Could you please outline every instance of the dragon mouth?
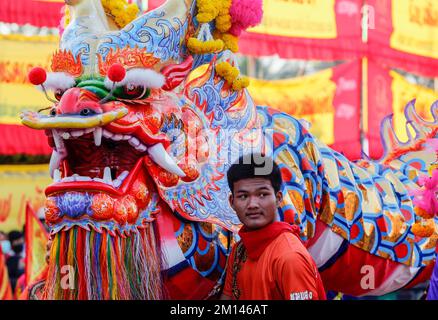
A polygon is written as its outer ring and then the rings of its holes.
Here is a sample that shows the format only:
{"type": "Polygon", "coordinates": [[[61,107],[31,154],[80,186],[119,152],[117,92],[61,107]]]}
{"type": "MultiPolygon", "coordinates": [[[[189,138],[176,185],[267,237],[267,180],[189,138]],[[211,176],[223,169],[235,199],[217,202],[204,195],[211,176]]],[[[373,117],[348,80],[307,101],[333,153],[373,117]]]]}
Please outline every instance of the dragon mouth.
{"type": "Polygon", "coordinates": [[[75,190],[102,191],[118,196],[125,194],[145,163],[144,159],[149,158],[164,169],[181,177],[185,176],[184,173],[167,153],[160,142],[153,145],[146,145],[133,135],[112,132],[100,127],[77,130],[62,130],[54,129],[45,133],[49,136],[49,144],[54,148],[50,164],[50,172],[54,182],[46,190],[46,196],[58,193],[75,190]]]}
{"type": "Polygon", "coordinates": [[[51,162],[51,166],[50,170],[53,178],[54,183],[46,189],[46,195],[68,190],[97,190],[106,191],[115,195],[121,195],[128,186],[127,182],[131,181],[140,169],[143,157],[147,155],[147,147],[136,138],[129,135],[114,134],[106,130],[102,130],[102,137],[96,138],[96,132],[101,129],[88,129],[86,130],[56,131],[55,135],[60,135],[56,138],[52,137],[54,144],[57,139],[61,138],[61,145],[57,145],[57,150],[64,150],[61,155],[55,150],[53,157],[58,158],[51,162]],[[101,139],[98,146],[96,144],[96,139],[101,139]]]}

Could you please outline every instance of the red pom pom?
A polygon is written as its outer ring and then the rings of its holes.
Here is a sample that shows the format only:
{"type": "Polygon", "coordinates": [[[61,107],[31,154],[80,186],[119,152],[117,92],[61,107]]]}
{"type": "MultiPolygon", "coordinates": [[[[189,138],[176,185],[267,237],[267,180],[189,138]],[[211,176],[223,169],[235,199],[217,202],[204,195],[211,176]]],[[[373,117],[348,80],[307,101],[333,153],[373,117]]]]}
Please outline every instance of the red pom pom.
{"type": "Polygon", "coordinates": [[[29,72],[28,77],[30,82],[34,85],[39,85],[43,84],[46,80],[47,78],[47,74],[45,70],[43,68],[39,67],[35,67],[29,72]]]}
{"type": "Polygon", "coordinates": [[[120,64],[113,64],[109,69],[107,74],[109,79],[114,82],[118,82],[122,81],[125,77],[126,73],[126,71],[122,65],[120,64]]]}

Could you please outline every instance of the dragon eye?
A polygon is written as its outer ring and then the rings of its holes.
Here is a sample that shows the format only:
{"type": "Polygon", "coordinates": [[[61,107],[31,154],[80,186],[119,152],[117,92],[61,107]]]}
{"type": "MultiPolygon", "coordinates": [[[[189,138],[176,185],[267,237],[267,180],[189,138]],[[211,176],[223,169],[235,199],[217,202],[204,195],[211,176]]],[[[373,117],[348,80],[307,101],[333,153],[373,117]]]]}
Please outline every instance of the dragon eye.
{"type": "Polygon", "coordinates": [[[149,90],[143,86],[139,85],[137,85],[129,84],[123,87],[123,94],[126,98],[131,99],[138,99],[145,98],[149,90]]]}
{"type": "Polygon", "coordinates": [[[83,116],[88,116],[96,113],[93,110],[86,108],[82,110],[81,109],[80,115],[83,116]]]}
{"type": "Polygon", "coordinates": [[[52,108],[50,111],[50,116],[56,116],[57,113],[55,108],[52,108]]]}
{"type": "Polygon", "coordinates": [[[54,92],[54,96],[59,102],[61,98],[65,91],[65,90],[60,89],[56,89],[56,91],[54,92]]]}

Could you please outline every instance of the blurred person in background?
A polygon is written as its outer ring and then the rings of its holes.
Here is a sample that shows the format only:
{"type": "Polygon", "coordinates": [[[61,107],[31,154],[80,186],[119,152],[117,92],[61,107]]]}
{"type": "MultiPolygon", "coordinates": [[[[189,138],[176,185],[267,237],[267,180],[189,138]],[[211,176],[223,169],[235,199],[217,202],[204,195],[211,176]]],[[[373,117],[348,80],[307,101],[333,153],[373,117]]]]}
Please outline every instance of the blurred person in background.
{"type": "Polygon", "coordinates": [[[23,255],[24,247],[24,233],[15,230],[10,232],[8,236],[11,246],[13,254],[7,258],[6,266],[7,265],[9,277],[11,284],[12,290],[15,291],[16,284],[19,277],[24,273],[25,269],[25,264],[23,255]]]}
{"type": "Polygon", "coordinates": [[[13,255],[13,253],[10,242],[6,233],[2,231],[0,231],[0,245],[5,258],[7,258],[12,255],[13,255]]]}

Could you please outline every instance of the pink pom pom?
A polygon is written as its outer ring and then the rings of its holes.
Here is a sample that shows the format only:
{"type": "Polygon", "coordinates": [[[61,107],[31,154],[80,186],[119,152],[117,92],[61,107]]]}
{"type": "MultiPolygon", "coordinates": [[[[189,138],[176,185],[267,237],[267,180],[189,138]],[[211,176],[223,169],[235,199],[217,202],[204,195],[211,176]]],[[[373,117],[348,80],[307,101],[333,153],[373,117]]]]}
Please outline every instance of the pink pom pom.
{"type": "Polygon", "coordinates": [[[118,82],[122,81],[125,77],[126,73],[126,71],[122,65],[117,63],[113,64],[113,66],[112,64],[107,73],[109,79],[114,82],[118,82]]]}
{"type": "Polygon", "coordinates": [[[263,12],[262,5],[262,0],[233,0],[231,6],[230,11],[232,26],[229,32],[235,36],[240,36],[241,32],[245,30],[250,27],[256,26],[258,24],[262,21],[263,12]]]}
{"type": "Polygon", "coordinates": [[[432,173],[432,177],[428,177],[424,176],[419,178],[418,183],[422,188],[418,190],[414,190],[408,193],[414,197],[413,202],[414,205],[430,213],[437,215],[438,213],[438,201],[437,197],[438,187],[438,169],[435,169],[432,173]]]}

